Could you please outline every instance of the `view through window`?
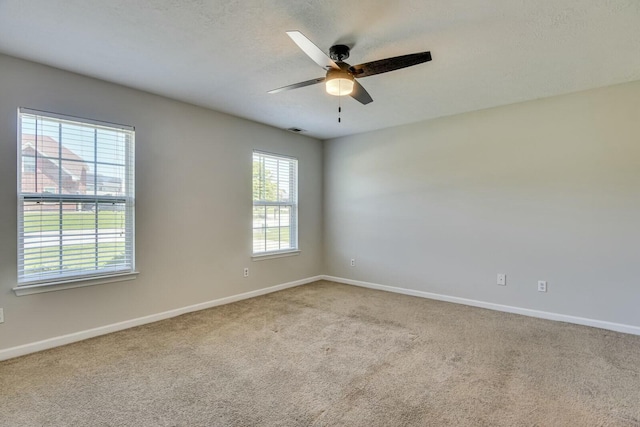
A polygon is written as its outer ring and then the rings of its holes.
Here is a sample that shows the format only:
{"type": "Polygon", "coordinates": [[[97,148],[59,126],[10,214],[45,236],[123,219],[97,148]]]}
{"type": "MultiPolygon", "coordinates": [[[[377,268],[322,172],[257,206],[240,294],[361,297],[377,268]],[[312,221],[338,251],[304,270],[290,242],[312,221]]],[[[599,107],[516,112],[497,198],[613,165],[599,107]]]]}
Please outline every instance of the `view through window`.
{"type": "Polygon", "coordinates": [[[253,255],[259,255],[298,250],[297,215],[297,159],[289,157],[254,151],[253,156],[253,255]]]}
{"type": "Polygon", "coordinates": [[[25,109],[19,109],[18,163],[18,285],[55,282],[134,271],[134,131],[132,127],[108,124],[25,109]]]}

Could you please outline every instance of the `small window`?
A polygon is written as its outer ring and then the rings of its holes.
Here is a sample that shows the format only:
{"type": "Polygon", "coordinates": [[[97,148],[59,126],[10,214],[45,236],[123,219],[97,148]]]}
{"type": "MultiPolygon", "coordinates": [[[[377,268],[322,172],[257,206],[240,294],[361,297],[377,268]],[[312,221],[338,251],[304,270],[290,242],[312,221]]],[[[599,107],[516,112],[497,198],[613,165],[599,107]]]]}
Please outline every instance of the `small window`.
{"type": "Polygon", "coordinates": [[[18,286],[37,284],[52,284],[73,280],[134,272],[134,128],[24,109],[19,109],[18,161],[19,170],[18,185],[18,286]],[[108,191],[98,190],[106,186],[108,191]]]}
{"type": "Polygon", "coordinates": [[[36,170],[35,156],[23,155],[22,158],[22,173],[25,174],[34,174],[36,170]]]}
{"type": "Polygon", "coordinates": [[[283,156],[254,151],[253,156],[253,255],[264,255],[295,251],[298,247],[297,216],[297,159],[283,156]]]}

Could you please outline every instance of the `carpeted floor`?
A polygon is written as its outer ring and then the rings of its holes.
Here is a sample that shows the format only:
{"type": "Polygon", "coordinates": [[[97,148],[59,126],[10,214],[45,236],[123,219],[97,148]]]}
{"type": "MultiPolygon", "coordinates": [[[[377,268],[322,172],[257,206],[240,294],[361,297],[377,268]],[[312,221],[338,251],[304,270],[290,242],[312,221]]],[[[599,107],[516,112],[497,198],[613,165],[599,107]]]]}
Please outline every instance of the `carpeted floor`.
{"type": "Polygon", "coordinates": [[[640,337],[326,282],[316,283],[151,324],[0,363],[0,426],[443,426],[640,426],[640,337]]]}

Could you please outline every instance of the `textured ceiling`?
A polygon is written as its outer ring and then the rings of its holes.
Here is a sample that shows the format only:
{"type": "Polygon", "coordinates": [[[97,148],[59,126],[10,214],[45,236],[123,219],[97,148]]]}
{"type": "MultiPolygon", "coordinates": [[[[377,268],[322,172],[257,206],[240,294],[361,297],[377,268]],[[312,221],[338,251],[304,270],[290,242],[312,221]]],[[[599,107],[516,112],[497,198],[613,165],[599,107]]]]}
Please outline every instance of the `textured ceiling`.
{"type": "Polygon", "coordinates": [[[640,79],[640,0],[461,0],[439,1],[410,0],[346,2],[342,0],[190,0],[0,0],[0,52],[196,104],[281,128],[297,127],[307,130],[308,135],[323,139],[367,131],[453,114],[640,79]],[[271,89],[325,75],[288,37],[284,31],[298,29],[323,50],[338,42],[353,46],[349,63],[354,64],[430,49],[433,62],[359,80],[375,100],[365,107],[349,97],[342,99],[342,124],[337,123],[338,98],[325,94],[322,84],[276,94],[266,94],[271,89]]]}

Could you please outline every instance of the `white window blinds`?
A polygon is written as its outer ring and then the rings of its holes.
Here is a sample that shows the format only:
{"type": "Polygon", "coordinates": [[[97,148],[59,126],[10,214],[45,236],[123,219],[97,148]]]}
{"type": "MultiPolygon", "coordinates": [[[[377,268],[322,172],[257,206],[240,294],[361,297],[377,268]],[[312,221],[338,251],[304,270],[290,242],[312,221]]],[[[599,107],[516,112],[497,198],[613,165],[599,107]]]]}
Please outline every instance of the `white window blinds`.
{"type": "Polygon", "coordinates": [[[25,109],[19,109],[18,161],[18,285],[41,283],[53,283],[134,271],[134,128],[125,126],[113,125],[25,109]]]}
{"type": "Polygon", "coordinates": [[[298,249],[297,215],[297,159],[283,156],[254,151],[253,156],[253,255],[265,255],[273,253],[293,251],[298,249]]]}

